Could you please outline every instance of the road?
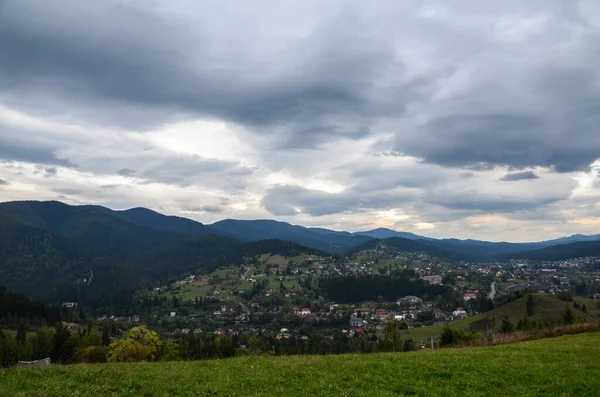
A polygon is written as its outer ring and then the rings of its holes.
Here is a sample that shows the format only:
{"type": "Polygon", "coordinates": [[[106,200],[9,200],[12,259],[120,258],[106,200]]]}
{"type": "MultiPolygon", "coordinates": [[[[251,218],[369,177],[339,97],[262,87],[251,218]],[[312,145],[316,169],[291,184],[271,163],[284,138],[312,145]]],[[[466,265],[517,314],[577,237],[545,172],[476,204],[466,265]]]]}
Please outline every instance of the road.
{"type": "Polygon", "coordinates": [[[495,282],[492,282],[491,287],[491,291],[488,295],[488,298],[492,300],[495,298],[496,292],[495,282]]]}

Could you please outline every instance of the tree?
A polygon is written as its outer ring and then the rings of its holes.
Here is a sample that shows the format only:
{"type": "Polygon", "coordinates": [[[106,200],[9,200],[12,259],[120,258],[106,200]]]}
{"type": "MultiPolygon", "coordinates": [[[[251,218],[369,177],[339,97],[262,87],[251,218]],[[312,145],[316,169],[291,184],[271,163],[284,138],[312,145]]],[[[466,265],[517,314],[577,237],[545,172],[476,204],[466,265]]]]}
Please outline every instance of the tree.
{"type": "Polygon", "coordinates": [[[415,351],[416,349],[416,345],[414,340],[410,339],[406,339],[404,342],[403,347],[403,351],[406,352],[411,351],[415,351]]]}
{"type": "Polygon", "coordinates": [[[26,334],[25,327],[23,323],[21,323],[18,328],[17,330],[16,337],[16,341],[21,344],[24,344],[26,340],[26,334]]]}
{"type": "Polygon", "coordinates": [[[128,338],[116,341],[109,345],[108,361],[130,362],[143,361],[156,361],[160,359],[163,347],[163,345],[157,333],[149,330],[144,326],[140,326],[131,329],[128,334],[128,338]]]}
{"type": "Polygon", "coordinates": [[[102,345],[104,346],[108,346],[110,343],[109,331],[107,326],[105,325],[103,328],[102,337],[101,335],[102,345]]]}
{"type": "Polygon", "coordinates": [[[455,335],[448,325],[446,325],[443,329],[443,330],[440,336],[440,346],[449,346],[453,345],[456,341],[455,335]]]}
{"type": "Polygon", "coordinates": [[[40,359],[45,358],[50,356],[52,352],[53,342],[53,335],[51,330],[47,326],[37,330],[35,336],[33,340],[34,356],[35,359],[40,359]]]}
{"type": "Polygon", "coordinates": [[[71,357],[71,353],[72,353],[69,349],[68,342],[71,336],[70,331],[65,327],[60,324],[59,323],[55,329],[52,344],[51,360],[55,363],[66,363],[71,357]]]}
{"type": "Polygon", "coordinates": [[[530,317],[534,314],[533,310],[534,306],[533,298],[532,294],[529,294],[527,298],[526,307],[527,312],[527,316],[530,317]]]}
{"type": "Polygon", "coordinates": [[[587,313],[587,308],[585,304],[583,304],[581,308],[581,310],[583,313],[587,313]]]}
{"type": "Polygon", "coordinates": [[[402,350],[402,346],[401,333],[397,328],[393,317],[390,316],[386,323],[386,326],[381,338],[381,346],[383,351],[391,351],[393,352],[402,350]]]}
{"type": "Polygon", "coordinates": [[[503,333],[509,333],[513,332],[514,328],[513,324],[512,323],[509,319],[505,317],[502,321],[500,328],[500,332],[503,333]]]}
{"type": "Polygon", "coordinates": [[[563,322],[568,325],[570,325],[574,323],[575,321],[575,317],[571,308],[567,305],[565,305],[565,310],[563,316],[563,322]]]}

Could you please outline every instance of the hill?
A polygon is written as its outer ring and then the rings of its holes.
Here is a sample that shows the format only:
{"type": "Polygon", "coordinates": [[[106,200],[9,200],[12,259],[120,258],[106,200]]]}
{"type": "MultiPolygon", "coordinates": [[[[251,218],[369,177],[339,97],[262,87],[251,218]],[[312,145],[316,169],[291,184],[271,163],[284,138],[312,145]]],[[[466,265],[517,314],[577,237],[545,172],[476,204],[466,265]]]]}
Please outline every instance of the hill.
{"type": "Polygon", "coordinates": [[[222,360],[155,363],[78,365],[22,369],[0,372],[0,396],[64,395],[66,389],[72,395],[89,395],[92,390],[95,395],[152,396],[177,395],[226,396],[250,395],[273,396],[289,395],[298,396],[380,396],[414,395],[443,396],[453,395],[562,396],[568,395],[595,396],[600,386],[600,362],[597,358],[600,353],[600,333],[590,333],[483,348],[429,350],[409,353],[326,356],[241,357],[222,360]]]}
{"type": "Polygon", "coordinates": [[[434,239],[403,232],[382,228],[356,233],[342,232],[321,228],[310,228],[272,220],[235,220],[229,219],[206,225],[187,218],[167,216],[145,208],[137,208],[121,211],[115,211],[99,206],[71,206],[58,202],[21,201],[0,203],[0,212],[9,215],[30,226],[50,232],[59,237],[100,250],[109,255],[131,260],[143,253],[180,242],[191,236],[217,235],[247,242],[266,240],[285,240],[331,254],[347,254],[374,248],[379,240],[402,251],[413,252],[423,252],[448,259],[478,262],[512,258],[566,259],[598,253],[600,235],[590,236],[577,235],[549,241],[533,243],[513,243],[450,239],[434,239]]]}
{"type": "Polygon", "coordinates": [[[582,241],[573,243],[549,246],[544,248],[517,254],[514,254],[507,256],[516,259],[525,259],[543,261],[557,261],[581,257],[596,256],[600,256],[600,241],[582,241]]]}
{"type": "Polygon", "coordinates": [[[76,301],[88,307],[121,308],[126,309],[131,307],[131,297],[135,290],[146,287],[153,282],[203,268],[210,272],[218,267],[244,263],[244,257],[270,253],[288,255],[299,253],[325,254],[295,243],[276,240],[270,240],[248,243],[224,236],[206,235],[189,236],[161,231],[133,224],[119,218],[99,207],[86,208],[76,207],[81,217],[72,214],[72,208],[58,203],[49,203],[43,211],[34,203],[32,212],[24,211],[20,204],[11,207],[15,215],[0,211],[0,283],[17,292],[24,292],[31,296],[53,302],[76,301]],[[98,239],[89,244],[84,242],[93,235],[89,230],[98,235],[98,239]],[[67,225],[80,226],[79,231],[67,231],[67,225]]]}
{"type": "Polygon", "coordinates": [[[291,241],[304,246],[331,253],[344,253],[363,243],[373,239],[368,236],[353,235],[345,232],[327,231],[327,229],[311,229],[300,226],[292,225],[288,223],[271,220],[236,220],[228,219],[209,225],[210,227],[245,241],[254,241],[274,239],[291,241]]]}
{"type": "Polygon", "coordinates": [[[394,237],[398,237],[412,240],[429,239],[429,238],[421,236],[408,232],[399,232],[391,229],[385,228],[378,228],[372,230],[352,233],[355,235],[359,235],[366,236],[379,239],[382,239],[394,237]]]}
{"type": "Polygon", "coordinates": [[[109,255],[114,256],[131,258],[145,251],[168,245],[182,240],[187,236],[182,233],[168,232],[138,225],[130,221],[116,212],[100,206],[71,206],[58,202],[32,202],[14,202],[0,203],[0,213],[10,214],[13,220],[29,226],[49,232],[56,236],[69,240],[73,243],[80,244],[100,250],[109,255]]]}
{"type": "MultiPolygon", "coordinates": [[[[587,309],[586,313],[573,308],[573,303],[561,301],[555,295],[541,294],[532,294],[533,300],[533,315],[528,317],[526,308],[527,296],[519,298],[485,313],[449,322],[450,328],[454,330],[486,332],[488,328],[498,331],[504,318],[508,318],[515,326],[519,320],[527,319],[530,323],[541,324],[560,324],[562,321],[566,303],[572,308],[575,316],[585,320],[592,321],[597,319],[600,312],[593,299],[574,297],[575,301],[581,304],[585,304],[587,309]]],[[[439,336],[445,325],[435,325],[403,331],[405,335],[420,340],[439,336]]]]}
{"type": "Polygon", "coordinates": [[[145,227],[161,231],[188,235],[189,236],[209,234],[219,234],[218,230],[206,226],[199,222],[187,218],[172,216],[167,216],[145,208],[134,208],[129,210],[119,211],[115,211],[115,214],[139,226],[145,227]]]}

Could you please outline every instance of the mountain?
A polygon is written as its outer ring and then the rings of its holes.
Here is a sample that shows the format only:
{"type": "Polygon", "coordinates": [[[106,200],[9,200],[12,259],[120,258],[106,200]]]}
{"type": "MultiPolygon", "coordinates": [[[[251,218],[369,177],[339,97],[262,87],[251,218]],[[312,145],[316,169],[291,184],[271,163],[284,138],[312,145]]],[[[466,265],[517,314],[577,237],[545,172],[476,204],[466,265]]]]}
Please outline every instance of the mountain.
{"type": "Polygon", "coordinates": [[[257,241],[262,240],[275,239],[291,241],[304,246],[331,253],[344,253],[359,245],[365,243],[373,238],[366,236],[353,235],[349,233],[332,231],[327,232],[327,229],[313,229],[292,225],[288,223],[271,220],[236,220],[229,219],[217,222],[209,226],[212,228],[236,237],[244,241],[257,241]]]}
{"type": "Polygon", "coordinates": [[[243,263],[245,257],[273,253],[291,256],[301,253],[327,254],[292,242],[277,240],[264,240],[250,243],[217,234],[187,235],[194,230],[205,233],[212,230],[174,217],[164,217],[160,214],[137,210],[125,214],[96,206],[73,207],[57,202],[15,202],[0,204],[0,283],[15,291],[54,302],[75,301],[92,308],[125,309],[131,307],[132,294],[136,289],[150,287],[152,283],[202,268],[213,270],[219,266],[243,263]]]}
{"type": "Polygon", "coordinates": [[[208,234],[219,234],[217,230],[208,227],[199,222],[187,218],[172,216],[167,216],[145,208],[134,208],[123,211],[116,211],[115,214],[127,220],[136,225],[161,231],[182,234],[190,236],[208,234]]]}
{"type": "Polygon", "coordinates": [[[473,262],[490,262],[509,259],[558,260],[569,259],[586,256],[600,256],[600,241],[587,241],[568,244],[545,246],[546,242],[534,243],[521,243],[489,242],[473,240],[444,239],[440,240],[413,240],[395,237],[378,240],[372,240],[354,248],[350,253],[355,253],[363,250],[374,249],[380,242],[403,252],[422,252],[434,256],[453,260],[473,262]]]}
{"type": "Polygon", "coordinates": [[[595,241],[600,241],[600,234],[590,235],[575,234],[570,236],[546,241],[538,243],[547,246],[567,244],[578,242],[595,241]]]}
{"type": "Polygon", "coordinates": [[[414,240],[425,239],[430,239],[425,237],[421,236],[408,232],[399,232],[391,229],[383,228],[378,228],[372,230],[352,233],[355,235],[359,235],[366,236],[379,239],[384,239],[393,237],[397,237],[414,240]]]}
{"type": "Polygon", "coordinates": [[[180,241],[186,237],[185,233],[165,231],[137,225],[118,212],[99,206],[71,206],[55,201],[45,202],[25,201],[23,202],[14,202],[0,203],[0,213],[10,214],[24,223],[32,227],[50,232],[54,235],[71,240],[73,242],[97,249],[110,255],[130,258],[153,249],[180,241]]]}
{"type": "Polygon", "coordinates": [[[575,243],[555,245],[531,251],[510,255],[509,257],[516,259],[525,259],[543,261],[556,261],[582,257],[595,256],[600,256],[600,241],[580,241],[575,243]]]}

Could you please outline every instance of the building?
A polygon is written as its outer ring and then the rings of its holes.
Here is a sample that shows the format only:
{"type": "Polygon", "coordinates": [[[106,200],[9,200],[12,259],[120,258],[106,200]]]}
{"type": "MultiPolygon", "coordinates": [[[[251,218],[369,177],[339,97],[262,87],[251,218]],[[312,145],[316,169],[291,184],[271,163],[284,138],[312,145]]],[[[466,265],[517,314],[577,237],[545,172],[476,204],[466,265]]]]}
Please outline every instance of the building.
{"type": "Polygon", "coordinates": [[[406,296],[406,297],[399,299],[397,303],[400,305],[417,305],[422,304],[422,299],[418,297],[414,296],[406,296]]]}
{"type": "Polygon", "coordinates": [[[431,275],[429,276],[423,276],[422,279],[429,282],[430,284],[435,285],[441,285],[443,281],[442,280],[442,276],[438,275],[431,275]]]}
{"type": "Polygon", "coordinates": [[[359,328],[364,326],[365,325],[365,321],[363,319],[356,317],[352,317],[349,323],[350,327],[355,328],[359,328]]]}
{"type": "Polygon", "coordinates": [[[459,318],[466,317],[467,315],[466,311],[461,307],[458,307],[452,314],[454,318],[459,318]]]}
{"type": "Polygon", "coordinates": [[[465,293],[463,297],[465,301],[474,300],[476,299],[476,294],[474,293],[465,293]]]}

